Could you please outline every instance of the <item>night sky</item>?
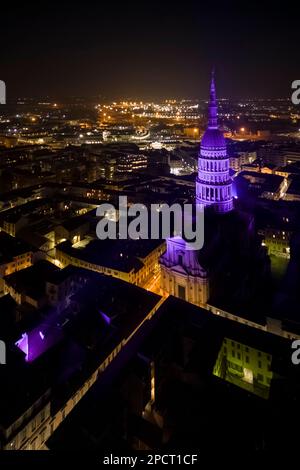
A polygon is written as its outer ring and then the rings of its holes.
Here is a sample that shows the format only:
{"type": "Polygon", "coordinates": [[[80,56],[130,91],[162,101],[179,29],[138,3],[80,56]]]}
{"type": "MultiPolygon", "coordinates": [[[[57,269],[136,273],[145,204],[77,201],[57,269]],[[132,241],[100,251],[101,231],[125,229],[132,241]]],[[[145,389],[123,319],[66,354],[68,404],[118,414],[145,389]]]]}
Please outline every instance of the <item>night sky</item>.
{"type": "Polygon", "coordinates": [[[182,1],[178,3],[167,1],[116,2],[108,1],[96,3],[86,2],[28,2],[19,7],[14,1],[5,6],[1,3],[1,55],[0,78],[6,82],[8,99],[19,97],[61,97],[74,95],[87,97],[97,95],[110,99],[128,98],[147,99],[173,98],[207,98],[208,77],[210,68],[215,64],[219,96],[234,98],[273,97],[286,97],[290,95],[291,80],[300,79],[299,46],[299,15],[292,2],[281,2],[281,7],[274,2],[265,3],[242,0],[238,3],[209,1],[182,1]]]}

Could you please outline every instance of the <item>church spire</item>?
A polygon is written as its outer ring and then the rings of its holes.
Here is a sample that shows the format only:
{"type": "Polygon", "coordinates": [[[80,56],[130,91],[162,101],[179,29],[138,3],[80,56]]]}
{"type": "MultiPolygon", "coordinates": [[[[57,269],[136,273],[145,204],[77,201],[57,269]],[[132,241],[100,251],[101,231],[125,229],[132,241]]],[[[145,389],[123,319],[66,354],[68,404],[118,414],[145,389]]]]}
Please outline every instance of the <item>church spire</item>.
{"type": "Polygon", "coordinates": [[[210,92],[210,96],[208,122],[208,128],[211,129],[217,129],[218,127],[217,114],[216,91],[214,77],[214,67],[212,70],[211,77],[210,92]]]}
{"type": "Polygon", "coordinates": [[[214,77],[214,71],[212,71],[210,90],[210,97],[208,109],[208,126],[202,138],[201,143],[198,162],[198,176],[196,182],[196,199],[198,203],[207,206],[212,205],[217,213],[224,213],[229,212],[233,209],[232,188],[232,181],[230,176],[229,159],[227,154],[226,143],[222,132],[218,127],[217,110],[216,93],[214,77]]]}

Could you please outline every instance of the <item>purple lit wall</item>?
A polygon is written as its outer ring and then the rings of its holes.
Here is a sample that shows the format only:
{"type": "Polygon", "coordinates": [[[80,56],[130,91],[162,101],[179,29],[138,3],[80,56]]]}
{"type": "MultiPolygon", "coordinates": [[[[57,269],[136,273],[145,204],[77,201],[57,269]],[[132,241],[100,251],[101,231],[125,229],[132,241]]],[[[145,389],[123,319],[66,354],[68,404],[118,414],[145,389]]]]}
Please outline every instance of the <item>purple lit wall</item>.
{"type": "Polygon", "coordinates": [[[237,189],[235,181],[233,181],[232,188],[232,195],[234,199],[238,199],[238,196],[237,189]]]}
{"type": "Polygon", "coordinates": [[[28,337],[27,333],[25,333],[21,335],[23,336],[14,344],[23,352],[24,352],[25,356],[25,360],[28,361],[28,337]]]}
{"type": "Polygon", "coordinates": [[[196,181],[196,202],[205,206],[213,205],[216,212],[223,213],[229,212],[233,209],[232,186],[232,182],[229,172],[229,159],[227,155],[226,143],[223,134],[218,128],[217,111],[216,92],[214,78],[214,73],[212,73],[210,92],[209,113],[208,126],[203,136],[201,143],[198,161],[198,175],[196,181]]]}
{"type": "Polygon", "coordinates": [[[63,336],[62,330],[56,327],[51,326],[42,324],[38,326],[38,327],[27,333],[23,333],[22,336],[15,344],[20,350],[24,352],[26,361],[31,362],[35,360],[61,340],[63,336]]]}
{"type": "Polygon", "coordinates": [[[110,325],[111,321],[111,318],[108,316],[103,312],[99,310],[99,312],[107,325],[110,325]]]}

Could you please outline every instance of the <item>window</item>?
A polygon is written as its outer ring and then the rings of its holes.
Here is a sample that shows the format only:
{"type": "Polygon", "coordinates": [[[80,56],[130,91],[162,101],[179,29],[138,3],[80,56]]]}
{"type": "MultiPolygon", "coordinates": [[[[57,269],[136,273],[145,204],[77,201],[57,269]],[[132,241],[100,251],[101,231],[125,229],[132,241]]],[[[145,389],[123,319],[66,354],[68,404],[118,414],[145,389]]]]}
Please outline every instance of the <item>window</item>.
{"type": "Polygon", "coordinates": [[[235,352],[236,351],[232,350],[232,357],[235,357],[235,352]]]}
{"type": "Polygon", "coordinates": [[[180,286],[179,284],[178,289],[178,297],[181,299],[186,300],[186,291],[184,286],[180,286]]]}
{"type": "Polygon", "coordinates": [[[257,378],[259,381],[263,382],[264,380],[264,378],[262,374],[258,373],[257,378]]]}
{"type": "Polygon", "coordinates": [[[245,357],[246,363],[249,363],[249,356],[245,355],[247,356],[245,357]]]}
{"type": "Polygon", "coordinates": [[[258,362],[258,367],[261,368],[262,368],[262,364],[260,360],[258,362]]]}
{"type": "Polygon", "coordinates": [[[41,443],[44,443],[46,434],[46,428],[44,428],[41,432],[41,443]]]}
{"type": "Polygon", "coordinates": [[[241,358],[241,355],[238,351],[237,356],[237,357],[240,361],[241,358]]]}
{"type": "Polygon", "coordinates": [[[21,432],[20,439],[22,443],[26,437],[26,428],[24,428],[21,432]]]}
{"type": "Polygon", "coordinates": [[[37,438],[36,438],[32,441],[31,446],[31,450],[36,450],[36,446],[37,438]]]}

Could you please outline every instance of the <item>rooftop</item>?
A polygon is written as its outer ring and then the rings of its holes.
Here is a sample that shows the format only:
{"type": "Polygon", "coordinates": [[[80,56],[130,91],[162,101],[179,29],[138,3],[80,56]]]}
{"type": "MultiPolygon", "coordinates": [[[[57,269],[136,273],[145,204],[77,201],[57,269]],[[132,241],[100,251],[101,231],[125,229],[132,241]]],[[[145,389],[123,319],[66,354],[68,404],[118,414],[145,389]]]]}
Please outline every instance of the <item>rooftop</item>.
{"type": "Polygon", "coordinates": [[[280,186],[285,179],[281,176],[272,174],[255,172],[255,171],[243,171],[236,177],[234,182],[237,188],[237,193],[239,197],[245,196],[245,190],[247,194],[251,193],[254,195],[258,196],[265,192],[274,193],[278,192],[280,186]]]}
{"type": "Polygon", "coordinates": [[[136,271],[140,269],[143,265],[139,258],[143,259],[164,242],[161,240],[118,240],[100,240],[96,240],[93,240],[83,248],[73,248],[70,242],[66,241],[58,245],[57,249],[66,253],[75,258],[84,260],[90,263],[125,272],[136,271]]]}
{"type": "Polygon", "coordinates": [[[14,257],[27,253],[31,252],[33,248],[31,245],[17,238],[10,236],[6,232],[0,231],[0,264],[4,264],[12,261],[14,257]]]}
{"type": "Polygon", "coordinates": [[[159,301],[160,297],[135,286],[122,281],[85,270],[80,270],[71,266],[63,270],[51,270],[45,265],[38,268],[39,275],[43,270],[46,278],[51,279],[62,276],[73,270],[80,272],[85,281],[81,285],[81,289],[72,299],[71,305],[58,314],[50,310],[45,318],[36,315],[37,319],[34,326],[24,331],[28,337],[27,361],[24,360],[24,349],[15,347],[13,343],[8,346],[10,367],[0,367],[0,378],[2,385],[0,389],[0,426],[6,427],[25,411],[44,391],[53,386],[57,392],[52,397],[52,406],[58,407],[70,396],[120,342],[130,334],[159,301]]]}
{"type": "Polygon", "coordinates": [[[128,437],[127,445],[131,445],[134,435],[149,445],[150,449],[159,449],[168,444],[173,448],[185,448],[194,443],[203,451],[208,446],[227,445],[232,437],[228,431],[228,425],[234,430],[238,424],[242,437],[238,443],[246,448],[258,445],[257,440],[270,443],[271,429],[275,422],[281,421],[286,406],[293,406],[293,398],[297,390],[293,382],[299,374],[290,362],[290,345],[287,340],[213,315],[202,309],[170,296],[160,308],[156,314],[125,347],[101,375],[88,393],[48,440],[47,445],[51,450],[73,449],[75,442],[78,449],[101,450],[106,444],[111,447],[125,445],[124,439],[120,444],[120,436],[124,437],[124,426],[128,437]],[[239,386],[214,375],[213,370],[225,337],[251,348],[253,353],[261,351],[270,356],[273,375],[268,400],[253,394],[239,386]],[[150,389],[150,383],[146,370],[152,360],[155,364],[156,380],[154,410],[161,414],[163,424],[171,441],[166,444],[162,439],[162,429],[136,412],[129,397],[144,401],[150,389]],[[266,419],[272,424],[270,429],[259,432],[260,427],[266,419]],[[143,360],[145,372],[137,371],[137,359],[143,360]],[[251,411],[247,420],[239,420],[244,409],[251,411]],[[143,384],[143,393],[139,388],[138,377],[143,384]],[[215,426],[221,431],[216,437],[215,426]]]}
{"type": "Polygon", "coordinates": [[[6,283],[14,288],[17,292],[25,294],[32,298],[37,300],[44,297],[46,293],[46,284],[50,283],[55,285],[59,285],[69,278],[80,275],[84,271],[80,268],[70,265],[62,269],[58,268],[53,264],[45,260],[41,260],[29,267],[4,277],[6,283]]]}

